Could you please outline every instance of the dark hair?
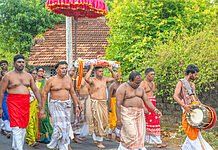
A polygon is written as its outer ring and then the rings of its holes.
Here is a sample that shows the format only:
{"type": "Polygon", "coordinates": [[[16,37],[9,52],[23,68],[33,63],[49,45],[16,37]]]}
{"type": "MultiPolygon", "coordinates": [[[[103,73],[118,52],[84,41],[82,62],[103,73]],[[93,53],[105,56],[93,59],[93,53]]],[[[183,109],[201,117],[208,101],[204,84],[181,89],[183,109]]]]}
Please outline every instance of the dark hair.
{"type": "Polygon", "coordinates": [[[0,66],[2,63],[6,63],[8,66],[8,61],[4,60],[1,60],[0,62],[0,66]]]}
{"type": "Polygon", "coordinates": [[[68,65],[66,61],[62,61],[58,62],[55,66],[55,70],[56,69],[60,66],[58,65],[64,65],[62,64],[68,65]]]}
{"type": "Polygon", "coordinates": [[[23,59],[24,61],[25,57],[23,55],[19,54],[18,53],[15,57],[14,55],[14,63],[19,59],[23,59]]]}
{"type": "Polygon", "coordinates": [[[29,73],[32,74],[34,70],[35,71],[38,71],[36,69],[33,69],[29,70],[29,73]]]}
{"type": "Polygon", "coordinates": [[[199,68],[196,66],[192,64],[191,64],[187,66],[186,71],[186,75],[188,75],[190,73],[194,74],[195,72],[199,72],[199,68]]]}
{"type": "Polygon", "coordinates": [[[43,69],[44,72],[45,69],[41,66],[37,66],[36,69],[37,73],[39,69],[43,69]]]}
{"type": "Polygon", "coordinates": [[[135,81],[133,80],[137,77],[135,76],[141,76],[141,74],[139,72],[135,71],[134,71],[130,73],[129,77],[129,81],[135,81]]]}
{"type": "Polygon", "coordinates": [[[146,75],[151,72],[154,72],[154,69],[152,68],[147,68],[145,71],[145,73],[146,75]]]}
{"type": "Polygon", "coordinates": [[[103,67],[101,66],[95,66],[94,70],[97,71],[99,69],[103,69],[103,67]]]}

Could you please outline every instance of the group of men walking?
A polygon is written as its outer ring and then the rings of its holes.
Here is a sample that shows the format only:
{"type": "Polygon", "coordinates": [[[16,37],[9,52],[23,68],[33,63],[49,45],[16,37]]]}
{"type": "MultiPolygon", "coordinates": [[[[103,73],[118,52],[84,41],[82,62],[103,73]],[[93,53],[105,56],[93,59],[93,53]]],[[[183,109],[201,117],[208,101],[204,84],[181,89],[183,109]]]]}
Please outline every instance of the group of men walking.
{"type": "MultiPolygon", "coordinates": [[[[70,141],[78,142],[85,139],[88,134],[91,134],[94,142],[98,148],[105,148],[103,142],[103,138],[107,136],[111,139],[112,133],[116,133],[116,140],[120,142],[118,150],[145,150],[144,143],[153,144],[159,148],[168,146],[161,141],[160,132],[160,118],[162,114],[156,107],[154,76],[155,71],[151,68],[145,69],[145,78],[142,82],[142,77],[140,73],[136,71],[131,72],[127,82],[122,83],[111,66],[107,66],[113,77],[107,77],[103,75],[104,68],[101,66],[95,66],[91,64],[89,70],[85,69],[80,87],[75,91],[75,87],[79,83],[74,68],[70,68],[67,76],[68,66],[65,61],[58,62],[55,66],[57,74],[47,80],[44,77],[44,70],[42,66],[32,70],[28,74],[25,70],[25,57],[19,54],[14,57],[14,69],[6,74],[2,73],[2,77],[0,92],[0,114],[4,124],[1,129],[8,133],[12,132],[12,149],[17,150],[23,150],[25,137],[30,146],[35,146],[39,142],[46,143],[49,149],[70,150],[70,141]],[[71,113],[71,107],[73,104],[73,113],[71,113]],[[92,76],[93,71],[96,73],[92,76]],[[73,114],[73,120],[71,120],[73,114]]],[[[180,81],[175,89],[174,99],[186,110],[190,109],[186,102],[184,103],[179,88],[181,89],[180,81]]],[[[191,78],[198,70],[192,70],[186,73],[191,77],[187,79],[190,82],[196,78],[191,78]]],[[[5,61],[1,61],[2,72],[9,69],[4,67],[4,63],[9,64],[5,61]]]]}

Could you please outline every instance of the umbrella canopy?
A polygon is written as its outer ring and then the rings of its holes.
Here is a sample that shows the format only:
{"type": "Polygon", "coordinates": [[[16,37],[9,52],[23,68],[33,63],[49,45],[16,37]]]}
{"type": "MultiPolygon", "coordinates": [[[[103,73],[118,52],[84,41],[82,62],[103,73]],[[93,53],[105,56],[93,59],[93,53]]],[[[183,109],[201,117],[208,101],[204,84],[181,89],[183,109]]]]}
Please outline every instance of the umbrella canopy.
{"type": "Polygon", "coordinates": [[[46,2],[46,6],[48,10],[52,11],[54,13],[58,14],[62,14],[69,17],[73,15],[74,19],[78,19],[80,17],[96,18],[97,17],[104,16],[108,13],[108,9],[106,5],[103,0],[47,0],[46,2]]]}

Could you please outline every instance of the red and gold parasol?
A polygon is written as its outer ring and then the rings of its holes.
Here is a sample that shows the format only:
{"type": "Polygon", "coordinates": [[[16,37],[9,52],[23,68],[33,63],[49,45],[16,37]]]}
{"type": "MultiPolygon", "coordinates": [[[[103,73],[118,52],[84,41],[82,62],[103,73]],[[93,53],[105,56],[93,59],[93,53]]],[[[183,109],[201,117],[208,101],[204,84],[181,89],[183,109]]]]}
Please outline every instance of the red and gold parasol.
{"type": "Polygon", "coordinates": [[[46,3],[46,8],[52,12],[58,14],[62,14],[66,16],[74,16],[76,20],[77,19],[80,17],[96,18],[101,16],[105,16],[108,12],[108,9],[106,5],[103,0],[47,0],[46,3]]]}

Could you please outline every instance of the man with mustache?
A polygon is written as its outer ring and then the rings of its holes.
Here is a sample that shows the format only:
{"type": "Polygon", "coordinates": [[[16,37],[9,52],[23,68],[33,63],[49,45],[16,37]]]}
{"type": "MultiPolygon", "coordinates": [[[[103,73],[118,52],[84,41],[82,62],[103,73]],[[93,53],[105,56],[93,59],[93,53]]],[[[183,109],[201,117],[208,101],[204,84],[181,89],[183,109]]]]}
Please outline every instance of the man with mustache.
{"type": "MultiPolygon", "coordinates": [[[[0,106],[2,105],[2,101],[4,96],[4,92],[8,89],[8,94],[7,101],[8,109],[10,120],[10,125],[12,128],[12,132],[13,136],[12,141],[12,149],[19,150],[23,150],[24,141],[26,132],[26,128],[28,124],[29,120],[30,108],[30,94],[28,88],[29,87],[31,88],[37,100],[41,103],[41,99],[39,91],[36,86],[33,78],[30,74],[25,71],[24,72],[25,64],[25,59],[23,55],[17,54],[19,55],[14,56],[14,70],[11,71],[7,73],[4,77],[2,81],[0,93],[0,106]]],[[[0,117],[2,114],[2,108],[0,108],[0,117]]]]}
{"type": "Polygon", "coordinates": [[[72,81],[70,77],[66,76],[68,64],[64,61],[59,61],[55,66],[55,70],[56,68],[57,75],[54,76],[48,79],[45,85],[45,86],[42,98],[42,108],[40,112],[41,116],[46,117],[45,112],[45,107],[46,101],[48,98],[48,94],[50,91],[50,95],[49,110],[52,118],[53,132],[51,138],[51,142],[46,146],[50,149],[54,149],[56,148],[60,150],[66,150],[70,149],[70,139],[69,135],[70,123],[70,112],[71,106],[72,100],[71,102],[70,95],[72,99],[74,107],[75,113],[78,116],[80,112],[78,99],[74,90],[72,81]]]}
{"type": "Polygon", "coordinates": [[[145,104],[161,118],[162,114],[152,103],[148,98],[143,88],[139,87],[142,80],[141,75],[139,72],[135,71],[130,73],[129,77],[129,81],[126,82],[120,85],[116,92],[117,108],[116,106],[117,114],[117,128],[121,128],[121,135],[120,144],[118,148],[118,150],[140,150],[147,150],[144,146],[145,134],[145,118],[144,113],[148,113],[148,111],[144,105],[145,104]]]}
{"type": "MultiPolygon", "coordinates": [[[[186,70],[186,74],[184,78],[185,79],[180,79],[176,86],[175,91],[173,97],[176,102],[182,107],[183,113],[184,111],[191,112],[192,110],[190,105],[192,102],[193,101],[199,101],[196,94],[195,89],[195,85],[193,82],[193,81],[198,79],[198,75],[199,69],[198,67],[192,64],[191,64],[187,66],[186,70]],[[193,96],[190,95],[188,90],[186,84],[189,84],[190,87],[192,92],[193,96]]],[[[197,135],[196,139],[190,139],[187,135],[187,137],[184,144],[182,145],[181,150],[213,150],[213,149],[203,138],[200,131],[197,131],[197,135]]],[[[189,125],[186,130],[186,134],[189,135],[188,130],[193,128],[189,125]]],[[[193,137],[193,132],[191,132],[191,133],[193,137]]],[[[197,129],[196,127],[195,129],[197,129]]],[[[184,122],[184,119],[183,120],[184,122]]]]}

